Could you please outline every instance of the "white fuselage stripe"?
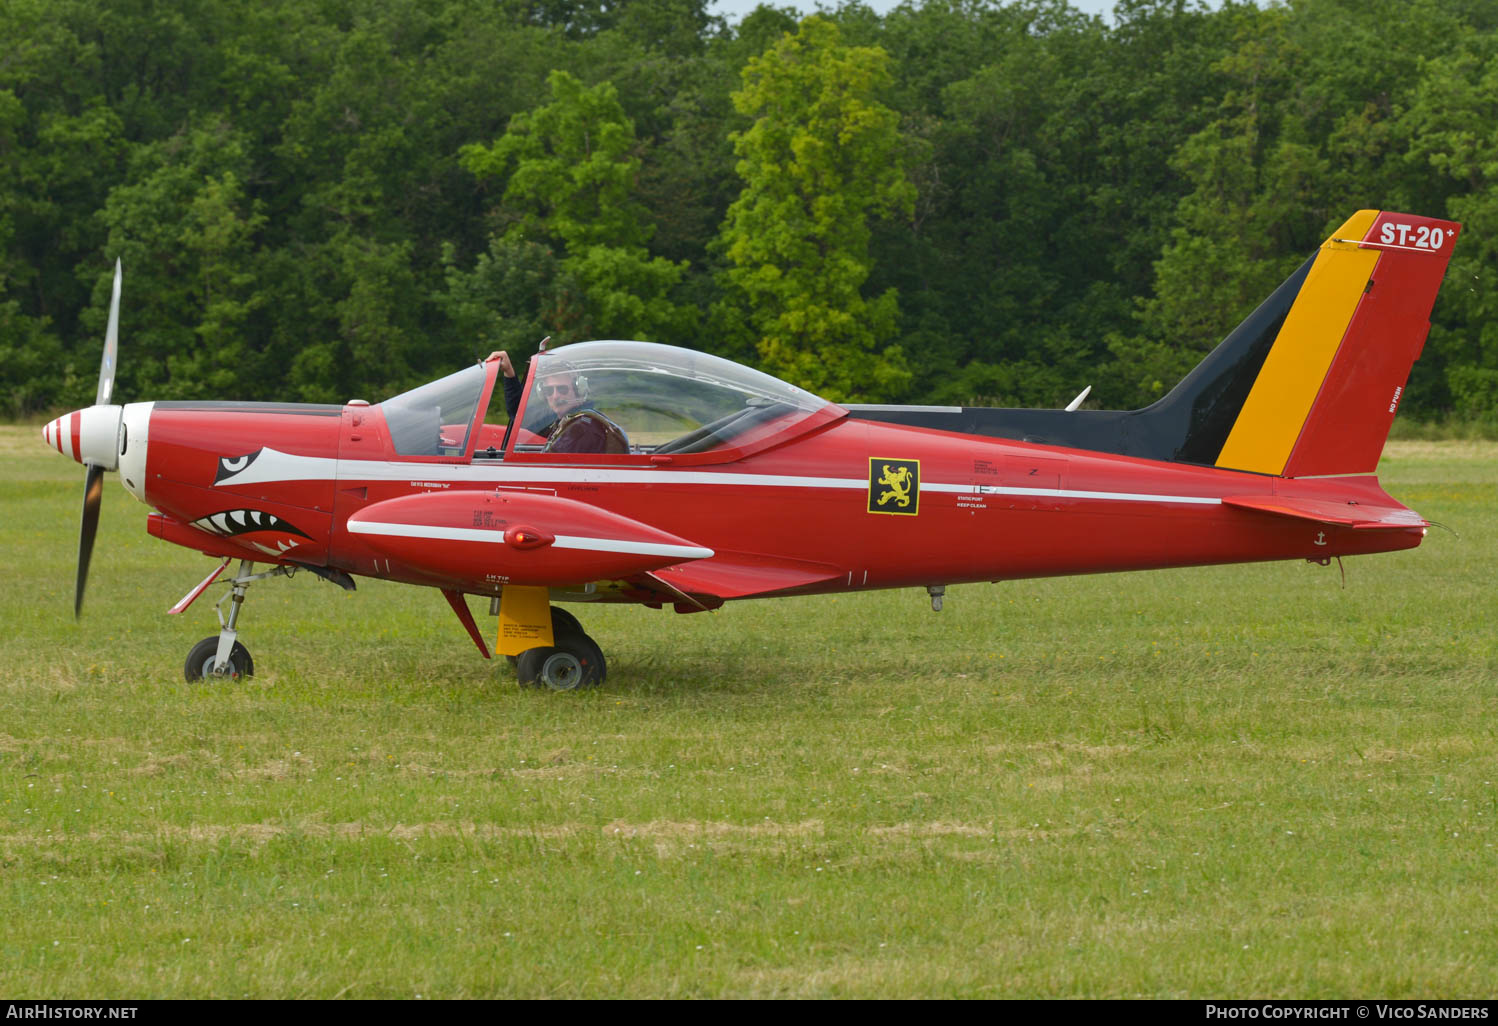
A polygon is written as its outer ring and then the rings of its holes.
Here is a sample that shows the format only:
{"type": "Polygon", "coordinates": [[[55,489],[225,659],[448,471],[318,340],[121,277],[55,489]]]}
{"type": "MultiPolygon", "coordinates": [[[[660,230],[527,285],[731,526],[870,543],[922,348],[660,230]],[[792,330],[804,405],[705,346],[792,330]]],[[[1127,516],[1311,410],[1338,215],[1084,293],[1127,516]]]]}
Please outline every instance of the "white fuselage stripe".
{"type": "MultiPolygon", "coordinates": [[[[588,484],[691,485],[825,489],[863,491],[870,485],[867,479],[743,473],[732,471],[699,471],[662,468],[547,467],[494,464],[444,464],[330,459],[290,455],[267,448],[241,474],[229,475],[216,483],[218,487],[290,481],[335,479],[345,486],[357,482],[459,482],[472,485],[588,484]]],[[[968,483],[920,482],[921,491],[932,493],[1027,496],[1041,498],[1205,505],[1221,505],[1219,497],[1072,489],[1052,489],[968,483]]]]}
{"type": "Polygon", "coordinates": [[[1029,488],[1025,487],[985,485],[931,484],[922,483],[920,487],[922,491],[986,495],[1006,495],[1039,497],[1163,503],[1180,503],[1206,505],[1221,505],[1219,497],[1116,492],[1086,490],[1029,488]]]}
{"type": "MultiPolygon", "coordinates": [[[[504,531],[416,524],[392,523],[372,521],[348,521],[348,530],[355,534],[505,544],[504,531]]],[[[581,536],[557,535],[553,543],[554,548],[672,557],[682,559],[703,559],[713,557],[714,551],[704,547],[581,536]]]]}

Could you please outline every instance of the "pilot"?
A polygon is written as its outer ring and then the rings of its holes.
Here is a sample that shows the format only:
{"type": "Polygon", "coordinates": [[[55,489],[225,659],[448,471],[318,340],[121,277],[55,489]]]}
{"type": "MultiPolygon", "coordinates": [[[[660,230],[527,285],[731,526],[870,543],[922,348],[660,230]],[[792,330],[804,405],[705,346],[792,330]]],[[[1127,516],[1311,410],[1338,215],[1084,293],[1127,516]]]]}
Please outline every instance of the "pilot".
{"type": "MultiPolygon", "coordinates": [[[[547,439],[547,451],[627,453],[630,447],[623,430],[598,410],[586,394],[586,380],[569,364],[552,356],[540,372],[538,388],[548,407],[548,413],[541,416],[533,409],[529,417],[529,429],[547,439]]],[[[499,361],[502,373],[506,410],[513,423],[518,411],[523,391],[512,362],[505,350],[492,353],[489,359],[499,361]]]]}

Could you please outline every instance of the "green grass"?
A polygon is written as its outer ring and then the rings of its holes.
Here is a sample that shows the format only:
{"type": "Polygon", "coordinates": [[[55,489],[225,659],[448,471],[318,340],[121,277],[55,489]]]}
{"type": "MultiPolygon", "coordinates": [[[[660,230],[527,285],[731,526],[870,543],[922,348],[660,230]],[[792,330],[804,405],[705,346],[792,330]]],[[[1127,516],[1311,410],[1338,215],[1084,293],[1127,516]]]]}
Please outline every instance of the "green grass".
{"type": "Polygon", "coordinates": [[[1491,441],[1498,440],[1498,416],[1466,417],[1448,414],[1421,420],[1402,416],[1393,422],[1390,438],[1400,441],[1491,441]]]}
{"type": "Polygon", "coordinates": [[[566,696],[519,689],[505,666],[481,661],[437,592],[365,583],[351,596],[305,574],[252,587],[241,627],[261,674],[245,685],[186,685],[180,674],[187,648],[214,629],[215,588],[181,618],[162,615],[212,564],[143,533],[144,510],[111,477],[84,620],[70,617],[81,468],[43,450],[32,429],[0,431],[0,551],[6,555],[0,668],[0,994],[185,997],[772,996],[1491,996],[1498,969],[1492,882],[1498,870],[1498,658],[1492,592],[1498,561],[1498,444],[1398,442],[1380,469],[1393,494],[1458,534],[1436,531],[1414,552],[1348,560],[1345,590],[1335,567],[1277,564],[951,588],[939,615],[918,591],[742,604],[700,615],[574,606],[610,658],[605,689],[566,696]]]}

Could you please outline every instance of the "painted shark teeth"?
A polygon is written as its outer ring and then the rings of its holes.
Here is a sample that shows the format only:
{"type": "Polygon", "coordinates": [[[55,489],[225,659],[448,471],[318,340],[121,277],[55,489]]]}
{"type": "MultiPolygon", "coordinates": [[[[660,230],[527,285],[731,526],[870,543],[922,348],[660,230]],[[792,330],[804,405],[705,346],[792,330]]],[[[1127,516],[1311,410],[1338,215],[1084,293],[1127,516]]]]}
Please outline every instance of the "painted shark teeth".
{"type": "MultiPolygon", "coordinates": [[[[310,536],[289,522],[271,513],[259,510],[241,508],[224,511],[209,515],[192,522],[192,526],[211,533],[226,537],[261,531],[275,531],[306,538],[310,536]]],[[[282,552],[296,545],[295,540],[288,543],[278,543],[282,552]]],[[[280,553],[267,548],[267,552],[274,555],[280,553]]]]}

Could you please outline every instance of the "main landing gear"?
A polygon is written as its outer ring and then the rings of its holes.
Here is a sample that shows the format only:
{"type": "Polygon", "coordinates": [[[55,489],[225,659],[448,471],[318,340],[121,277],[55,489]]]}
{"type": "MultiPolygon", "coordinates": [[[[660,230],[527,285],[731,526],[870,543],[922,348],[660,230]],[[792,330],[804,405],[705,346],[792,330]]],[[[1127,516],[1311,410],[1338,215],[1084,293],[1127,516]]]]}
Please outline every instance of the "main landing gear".
{"type": "Polygon", "coordinates": [[[526,650],[513,660],[521,685],[543,686],[554,691],[568,691],[601,685],[607,675],[606,661],[600,648],[584,631],[579,621],[569,611],[553,605],[551,609],[554,645],[526,650]]]}

